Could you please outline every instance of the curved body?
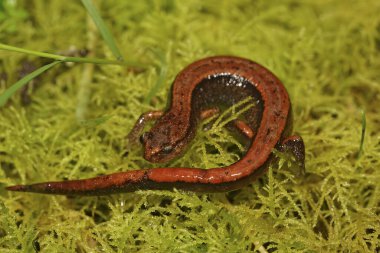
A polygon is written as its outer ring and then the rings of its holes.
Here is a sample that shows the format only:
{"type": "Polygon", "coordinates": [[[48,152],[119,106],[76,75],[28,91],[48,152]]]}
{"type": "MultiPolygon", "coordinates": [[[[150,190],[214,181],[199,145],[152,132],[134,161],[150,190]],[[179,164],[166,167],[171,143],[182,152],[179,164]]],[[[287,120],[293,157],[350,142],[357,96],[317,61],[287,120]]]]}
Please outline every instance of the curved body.
{"type": "Polygon", "coordinates": [[[178,74],[173,84],[171,102],[168,110],[161,115],[155,124],[143,138],[145,151],[144,156],[147,160],[154,162],[160,162],[169,160],[179,155],[195,135],[197,123],[201,120],[202,111],[221,105],[229,106],[251,96],[257,104],[244,115],[244,120],[253,132],[247,152],[239,161],[229,166],[205,170],[200,168],[162,168],[144,169],[117,173],[89,179],[57,182],[48,182],[29,185],[8,186],[7,190],[72,195],[99,195],[133,191],[141,189],[180,189],[211,192],[220,191],[231,191],[242,187],[261,175],[266,169],[274,148],[283,149],[284,139],[289,143],[296,144],[297,148],[284,149],[292,151],[298,160],[303,164],[304,149],[302,139],[295,137],[288,138],[291,131],[291,106],[288,94],[280,80],[272,73],[261,65],[246,59],[229,56],[219,56],[202,59],[193,63],[178,74]]]}

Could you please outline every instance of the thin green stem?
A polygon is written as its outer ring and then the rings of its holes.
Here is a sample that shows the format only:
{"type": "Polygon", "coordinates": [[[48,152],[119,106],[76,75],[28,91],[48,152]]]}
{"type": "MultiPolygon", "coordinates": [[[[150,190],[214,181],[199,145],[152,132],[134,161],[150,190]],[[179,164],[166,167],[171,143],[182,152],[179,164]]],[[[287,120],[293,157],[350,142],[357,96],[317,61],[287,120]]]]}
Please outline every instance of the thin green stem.
{"type": "Polygon", "coordinates": [[[103,38],[117,60],[122,61],[124,60],[122,55],[116,44],[115,40],[110,31],[101,17],[98,11],[95,6],[91,0],[82,0],[82,4],[84,5],[87,10],[88,13],[91,17],[97,27],[103,38]]]}
{"type": "Polygon", "coordinates": [[[92,58],[70,57],[64,56],[48,53],[42,52],[16,47],[0,43],[0,50],[4,50],[9,51],[23,53],[36,56],[53,59],[58,61],[67,62],[87,63],[102,64],[121,65],[125,65],[133,67],[146,68],[147,66],[148,65],[142,63],[131,61],[119,61],[103,59],[96,58],[92,58]]]}
{"type": "Polygon", "coordinates": [[[365,138],[366,126],[366,115],[364,110],[361,111],[362,117],[362,124],[361,137],[359,149],[358,156],[358,158],[362,155],[363,151],[364,142],[365,138]]]}
{"type": "Polygon", "coordinates": [[[4,106],[8,100],[17,90],[21,88],[25,85],[30,81],[36,77],[61,62],[59,61],[55,61],[51,63],[46,65],[45,65],[38,69],[32,72],[21,79],[7,89],[4,93],[0,95],[0,107],[4,106]]]}

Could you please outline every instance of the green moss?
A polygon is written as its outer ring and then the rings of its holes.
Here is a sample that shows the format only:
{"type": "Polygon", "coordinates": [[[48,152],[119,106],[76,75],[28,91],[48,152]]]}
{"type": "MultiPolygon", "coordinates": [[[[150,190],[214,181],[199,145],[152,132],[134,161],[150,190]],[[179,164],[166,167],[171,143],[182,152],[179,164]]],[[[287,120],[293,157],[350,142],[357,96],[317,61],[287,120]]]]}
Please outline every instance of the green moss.
{"type": "MultiPolygon", "coordinates": [[[[280,252],[375,252],[380,250],[380,148],[379,140],[380,54],[380,1],[346,1],[332,0],[310,1],[232,1],[208,0],[177,1],[163,0],[159,1],[98,1],[98,10],[114,35],[125,59],[149,63],[152,67],[141,73],[119,66],[95,66],[87,64],[56,68],[39,79],[39,86],[32,94],[33,103],[23,107],[17,94],[0,112],[0,252],[31,252],[38,244],[43,252],[261,252],[276,250],[280,252]],[[161,191],[149,191],[102,197],[81,197],[49,196],[5,192],[4,187],[8,185],[53,180],[86,178],[101,174],[156,166],[143,161],[139,147],[131,151],[129,157],[123,157],[126,135],[141,112],[165,107],[169,88],[174,77],[182,68],[196,59],[219,54],[231,54],[250,58],[270,68],[284,83],[292,98],[295,131],[303,136],[306,144],[306,177],[297,177],[291,162],[285,158],[269,169],[268,173],[251,185],[232,193],[207,194],[161,191]],[[362,155],[358,158],[362,127],[362,108],[367,116],[366,133],[362,155]]],[[[112,59],[113,57],[79,1],[43,1],[0,1],[0,37],[2,43],[25,48],[54,53],[72,47],[89,49],[91,57],[112,59]]],[[[237,159],[243,147],[229,132],[218,126],[207,132],[200,131],[185,156],[167,165],[172,166],[198,166],[206,168],[229,164],[237,159]],[[221,154],[206,152],[211,148],[221,154]]],[[[17,80],[20,67],[24,59],[33,60],[38,66],[39,59],[0,50],[0,93],[17,80]],[[2,79],[2,72],[7,74],[7,81],[2,79]]]]}

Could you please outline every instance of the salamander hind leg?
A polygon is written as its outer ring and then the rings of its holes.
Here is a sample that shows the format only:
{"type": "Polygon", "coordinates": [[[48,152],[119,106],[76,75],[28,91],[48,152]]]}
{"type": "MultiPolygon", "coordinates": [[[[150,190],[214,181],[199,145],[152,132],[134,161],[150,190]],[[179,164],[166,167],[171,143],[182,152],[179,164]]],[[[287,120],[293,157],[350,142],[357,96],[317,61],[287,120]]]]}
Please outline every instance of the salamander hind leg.
{"type": "MultiPolygon", "coordinates": [[[[227,125],[227,127],[236,129],[245,137],[249,139],[253,139],[254,133],[251,127],[243,121],[239,119],[235,119],[227,125]]],[[[201,114],[201,119],[203,120],[207,119],[216,115],[219,116],[220,114],[220,109],[216,107],[208,109],[202,111],[201,114]]],[[[206,131],[210,129],[211,129],[212,125],[214,122],[213,121],[206,125],[207,126],[203,129],[206,131]]]]}
{"type": "Polygon", "coordinates": [[[254,132],[252,128],[246,123],[243,121],[239,119],[235,119],[237,120],[232,121],[232,126],[239,131],[242,135],[248,139],[252,139],[253,138],[255,133],[254,132]]]}
{"type": "Polygon", "coordinates": [[[283,140],[278,149],[282,152],[290,152],[295,158],[297,162],[297,163],[301,170],[301,174],[305,174],[305,146],[302,137],[298,136],[290,136],[283,140]]]}

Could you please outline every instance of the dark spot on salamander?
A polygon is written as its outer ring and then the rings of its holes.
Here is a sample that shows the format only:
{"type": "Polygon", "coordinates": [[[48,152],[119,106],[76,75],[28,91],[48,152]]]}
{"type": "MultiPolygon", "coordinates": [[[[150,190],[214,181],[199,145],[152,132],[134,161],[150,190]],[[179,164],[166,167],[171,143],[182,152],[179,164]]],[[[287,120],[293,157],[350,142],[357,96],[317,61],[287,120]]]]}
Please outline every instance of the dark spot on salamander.
{"type": "Polygon", "coordinates": [[[165,136],[169,135],[170,131],[171,133],[171,126],[169,126],[163,130],[164,135],[167,135],[165,136]]]}
{"type": "Polygon", "coordinates": [[[148,171],[145,171],[142,178],[143,181],[148,180],[149,180],[148,171]]]}

